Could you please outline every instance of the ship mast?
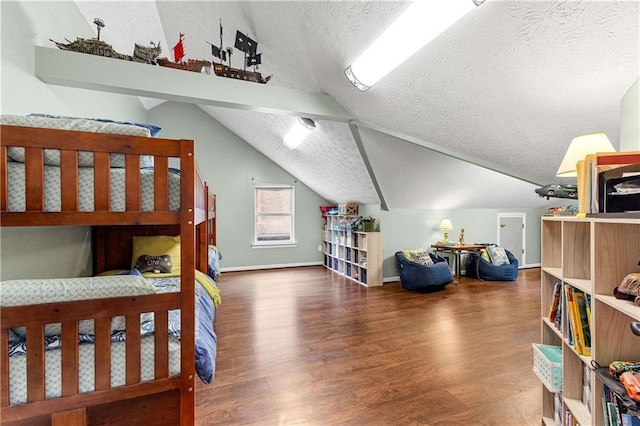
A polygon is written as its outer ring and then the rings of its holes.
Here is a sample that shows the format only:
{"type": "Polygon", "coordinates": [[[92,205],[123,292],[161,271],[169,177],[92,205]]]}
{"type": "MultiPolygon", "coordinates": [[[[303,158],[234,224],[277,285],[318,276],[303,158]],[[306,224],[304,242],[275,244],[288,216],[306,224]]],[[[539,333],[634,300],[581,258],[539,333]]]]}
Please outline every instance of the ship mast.
{"type": "MultiPolygon", "coordinates": [[[[227,53],[225,51],[223,47],[223,32],[222,21],[220,18],[220,42],[219,47],[207,41],[208,44],[211,45],[212,55],[216,58],[220,59],[222,65],[227,59],[226,58],[227,53]]],[[[229,51],[229,55],[231,54],[229,51]]]]}
{"type": "Polygon", "coordinates": [[[97,27],[97,40],[100,40],[100,36],[101,28],[105,27],[105,25],[103,21],[99,18],[95,18],[93,22],[97,27]]]}

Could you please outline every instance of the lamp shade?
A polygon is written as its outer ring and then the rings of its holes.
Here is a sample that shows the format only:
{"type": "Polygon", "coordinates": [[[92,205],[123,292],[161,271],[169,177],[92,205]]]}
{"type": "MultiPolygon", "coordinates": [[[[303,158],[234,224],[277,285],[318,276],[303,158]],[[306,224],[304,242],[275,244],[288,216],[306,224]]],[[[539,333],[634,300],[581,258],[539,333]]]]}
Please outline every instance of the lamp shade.
{"type": "Polygon", "coordinates": [[[452,222],[448,219],[443,219],[440,224],[439,229],[442,230],[451,230],[453,229],[452,222]]]}
{"type": "Polygon", "coordinates": [[[605,133],[597,132],[577,136],[573,138],[556,174],[557,177],[572,177],[577,176],[577,162],[585,159],[586,155],[604,152],[615,152],[615,150],[605,133]]]}

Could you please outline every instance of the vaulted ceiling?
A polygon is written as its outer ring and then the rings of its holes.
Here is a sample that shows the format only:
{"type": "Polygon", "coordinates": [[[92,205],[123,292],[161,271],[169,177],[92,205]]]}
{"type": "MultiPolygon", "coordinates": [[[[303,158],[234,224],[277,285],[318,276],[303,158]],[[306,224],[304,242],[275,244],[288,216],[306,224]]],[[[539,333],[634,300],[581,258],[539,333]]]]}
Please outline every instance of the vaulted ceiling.
{"type": "MultiPolygon", "coordinates": [[[[263,59],[259,71],[264,75],[274,75],[268,84],[328,95],[347,111],[352,120],[318,120],[318,129],[293,152],[281,143],[299,110],[265,113],[255,109],[200,105],[208,114],[329,201],[377,204],[390,208],[480,208],[539,207],[550,204],[533,192],[541,183],[571,183],[554,175],[573,136],[603,130],[617,149],[619,145],[621,99],[640,74],[639,1],[561,1],[487,0],[364,93],[357,90],[345,79],[344,70],[408,5],[403,1],[169,1],[108,2],[75,1],[89,23],[98,16],[107,23],[100,36],[121,53],[131,53],[134,43],[160,42],[167,57],[183,32],[186,58],[213,60],[209,43],[220,44],[219,23],[223,25],[224,47],[233,45],[237,29],[257,41],[263,59]]],[[[232,66],[242,67],[241,51],[232,57],[232,66]]],[[[143,104],[151,109],[163,100],[142,99],[143,104]]]]}

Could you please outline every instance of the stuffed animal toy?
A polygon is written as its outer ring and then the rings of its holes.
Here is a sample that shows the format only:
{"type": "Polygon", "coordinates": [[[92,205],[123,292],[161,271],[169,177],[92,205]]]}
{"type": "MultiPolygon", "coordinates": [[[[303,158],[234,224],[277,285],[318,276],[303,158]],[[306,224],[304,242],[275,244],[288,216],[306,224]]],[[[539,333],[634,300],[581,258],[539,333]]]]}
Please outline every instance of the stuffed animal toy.
{"type": "Polygon", "coordinates": [[[614,288],[614,295],[617,299],[632,300],[636,303],[636,305],[640,306],[640,273],[631,273],[625,276],[618,287],[614,288]]]}

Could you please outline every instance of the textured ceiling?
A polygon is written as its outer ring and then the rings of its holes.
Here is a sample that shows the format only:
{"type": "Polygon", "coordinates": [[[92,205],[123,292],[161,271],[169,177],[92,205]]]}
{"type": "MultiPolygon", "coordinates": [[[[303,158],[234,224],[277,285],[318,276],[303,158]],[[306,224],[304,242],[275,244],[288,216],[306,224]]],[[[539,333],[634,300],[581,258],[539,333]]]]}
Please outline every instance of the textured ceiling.
{"type": "MultiPolygon", "coordinates": [[[[224,25],[224,46],[232,46],[236,29],[257,40],[263,59],[260,72],[274,75],[269,84],[328,94],[355,117],[365,151],[371,162],[371,175],[347,124],[325,122],[297,151],[289,151],[279,143],[294,118],[214,107],[202,109],[331,202],[378,202],[377,183],[389,208],[416,207],[433,208],[434,190],[401,194],[404,178],[427,182],[434,180],[434,165],[448,164],[447,168],[457,170],[459,188],[449,186],[448,191],[460,193],[439,207],[477,207],[486,203],[462,189],[478,181],[479,169],[433,151],[438,150],[520,179],[501,177],[490,171],[476,191],[498,184],[511,207],[534,207],[542,201],[531,196],[533,185],[522,183],[570,182],[555,177],[555,171],[573,136],[598,130],[607,133],[614,146],[619,147],[620,100],[639,75],[639,1],[559,1],[487,0],[366,92],[359,92],[344,78],[344,70],[406,6],[406,1],[236,1],[76,2],[88,21],[100,16],[107,24],[102,37],[116,46],[131,46],[136,41],[161,40],[164,46],[176,44],[179,32],[185,33],[186,57],[211,59],[208,42],[219,44],[219,19],[224,25]]],[[[241,66],[239,51],[232,58],[232,66],[241,66]]],[[[149,109],[154,105],[150,100],[142,100],[149,109]]],[[[495,192],[483,198],[493,200],[495,192]]]]}
{"type": "Polygon", "coordinates": [[[347,200],[361,204],[378,204],[379,199],[351,134],[348,124],[328,121],[318,121],[316,131],[312,132],[297,149],[291,150],[283,144],[282,138],[296,121],[295,117],[283,116],[209,106],[201,106],[201,108],[238,136],[248,142],[267,157],[326,199],[335,202],[347,200]]]}

